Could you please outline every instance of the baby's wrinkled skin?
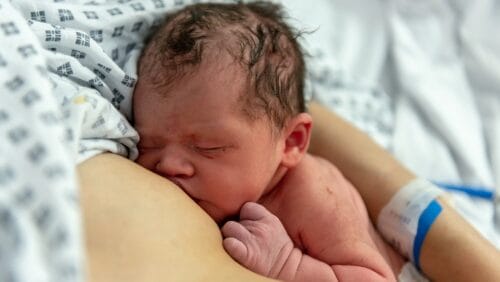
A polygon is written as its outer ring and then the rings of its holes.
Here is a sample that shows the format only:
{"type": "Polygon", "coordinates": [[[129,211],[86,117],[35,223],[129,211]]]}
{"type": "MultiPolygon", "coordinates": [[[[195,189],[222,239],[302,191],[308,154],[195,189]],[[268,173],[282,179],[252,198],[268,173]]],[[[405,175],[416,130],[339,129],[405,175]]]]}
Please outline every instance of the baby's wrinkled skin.
{"type": "Polygon", "coordinates": [[[371,224],[360,196],[333,165],[319,158],[306,155],[299,165],[287,174],[280,185],[275,190],[258,203],[247,203],[241,208],[239,222],[229,221],[223,227],[224,247],[239,263],[256,272],[276,279],[303,281],[334,281],[338,280],[361,281],[386,281],[395,279],[386,262],[388,262],[394,272],[398,272],[404,262],[400,256],[382,240],[371,224]]]}

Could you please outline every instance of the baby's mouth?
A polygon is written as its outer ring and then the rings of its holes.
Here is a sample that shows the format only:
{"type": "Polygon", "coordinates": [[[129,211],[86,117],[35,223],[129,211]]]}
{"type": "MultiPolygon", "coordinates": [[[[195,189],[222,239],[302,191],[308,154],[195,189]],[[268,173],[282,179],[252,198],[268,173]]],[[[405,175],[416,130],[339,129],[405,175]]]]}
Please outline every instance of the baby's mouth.
{"type": "Polygon", "coordinates": [[[184,185],[178,180],[174,178],[166,178],[180,188],[185,191],[184,185]]]}
{"type": "MultiPolygon", "coordinates": [[[[166,178],[180,188],[199,206],[208,214],[212,217],[211,213],[209,212],[214,210],[214,206],[209,202],[205,201],[205,200],[193,197],[189,192],[185,189],[186,187],[182,182],[175,178],[166,178]]],[[[220,219],[221,223],[225,222],[230,219],[238,219],[238,215],[235,215],[235,217],[227,218],[221,220],[220,219]]]]}
{"type": "Polygon", "coordinates": [[[174,178],[168,178],[168,180],[175,184],[177,186],[184,191],[186,195],[187,195],[199,206],[202,201],[201,199],[195,198],[191,195],[190,195],[186,189],[185,185],[180,181],[174,178]]]}

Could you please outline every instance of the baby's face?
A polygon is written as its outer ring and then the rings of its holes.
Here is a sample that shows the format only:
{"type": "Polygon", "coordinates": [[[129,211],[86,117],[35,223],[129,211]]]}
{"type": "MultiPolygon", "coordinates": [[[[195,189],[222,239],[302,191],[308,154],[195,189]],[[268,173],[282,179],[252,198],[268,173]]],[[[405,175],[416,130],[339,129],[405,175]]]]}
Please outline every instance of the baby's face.
{"type": "Polygon", "coordinates": [[[277,179],[277,169],[280,165],[280,153],[284,148],[273,136],[266,118],[251,122],[242,114],[241,103],[237,99],[243,89],[242,79],[246,76],[239,68],[218,63],[219,67],[212,67],[204,61],[196,72],[188,75],[176,82],[167,90],[162,93],[165,97],[158,95],[159,90],[149,87],[144,80],[139,79],[134,96],[134,113],[135,125],[140,135],[138,163],[146,168],[167,178],[178,185],[186,192],[213,218],[219,223],[227,217],[237,214],[242,204],[248,201],[257,201],[277,179]]]}

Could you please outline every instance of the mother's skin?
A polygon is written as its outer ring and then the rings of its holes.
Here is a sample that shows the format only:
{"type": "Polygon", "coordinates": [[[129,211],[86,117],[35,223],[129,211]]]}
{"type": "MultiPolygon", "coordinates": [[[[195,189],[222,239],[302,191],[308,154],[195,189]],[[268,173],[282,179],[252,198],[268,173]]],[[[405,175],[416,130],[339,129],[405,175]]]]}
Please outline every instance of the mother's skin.
{"type": "MultiPolygon", "coordinates": [[[[79,165],[78,170],[81,180],[81,192],[88,257],[89,281],[272,281],[255,274],[240,266],[229,257],[222,248],[222,239],[218,228],[208,215],[168,180],[152,173],[124,158],[110,154],[101,154],[79,165]]],[[[372,220],[376,218],[380,210],[398,189],[415,177],[369,138],[341,119],[313,103],[311,110],[315,122],[311,150],[335,163],[346,176],[357,188],[365,201],[372,220]]],[[[424,242],[421,257],[422,270],[434,281],[500,281],[500,270],[496,267],[500,259],[500,253],[442,200],[443,212],[432,226],[424,242]]]]}
{"type": "Polygon", "coordinates": [[[81,180],[81,192],[87,249],[89,274],[88,281],[144,281],[272,281],[255,274],[241,267],[228,256],[222,247],[222,241],[219,229],[209,216],[200,208],[181,190],[165,179],[149,171],[122,157],[111,154],[101,154],[81,164],[78,169],[81,180]]]}

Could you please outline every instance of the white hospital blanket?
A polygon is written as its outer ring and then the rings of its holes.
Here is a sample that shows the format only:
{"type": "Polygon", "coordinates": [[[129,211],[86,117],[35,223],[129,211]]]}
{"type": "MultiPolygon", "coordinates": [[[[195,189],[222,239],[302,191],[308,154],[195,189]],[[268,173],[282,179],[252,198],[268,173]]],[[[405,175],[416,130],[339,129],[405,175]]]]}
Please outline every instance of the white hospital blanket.
{"type": "Polygon", "coordinates": [[[382,9],[377,1],[319,0],[310,1],[290,0],[281,1],[288,8],[292,23],[300,30],[304,31],[302,43],[308,55],[306,57],[310,83],[314,98],[320,102],[328,106],[372,136],[379,144],[386,148],[390,148],[394,124],[394,120],[389,97],[379,83],[379,75],[383,66],[387,47],[386,31],[383,22],[376,16],[381,13],[382,9]]]}
{"type": "MultiPolygon", "coordinates": [[[[494,192],[498,191],[500,178],[500,38],[496,35],[500,20],[500,0],[465,1],[425,0],[420,1],[404,0],[319,0],[311,1],[287,0],[288,5],[293,7],[292,16],[302,25],[316,32],[306,36],[310,57],[314,94],[317,99],[355,124],[392,152],[398,159],[421,177],[434,181],[485,189],[494,192]]],[[[455,205],[458,211],[486,237],[500,249],[500,206],[492,201],[471,197],[463,193],[454,193],[455,205]]]]}
{"type": "MultiPolygon", "coordinates": [[[[388,27],[393,39],[391,51],[397,73],[396,79],[399,86],[394,90],[395,107],[395,118],[394,153],[400,160],[422,176],[435,181],[466,185],[479,186],[494,191],[498,188],[498,172],[499,146],[498,131],[500,126],[500,41],[496,33],[496,28],[500,22],[499,17],[498,1],[399,1],[391,1],[387,9],[389,20],[388,27]]],[[[495,206],[492,201],[469,197],[459,192],[455,197],[455,204],[460,213],[475,226],[487,238],[500,248],[500,220],[495,213],[495,206]]]]}

